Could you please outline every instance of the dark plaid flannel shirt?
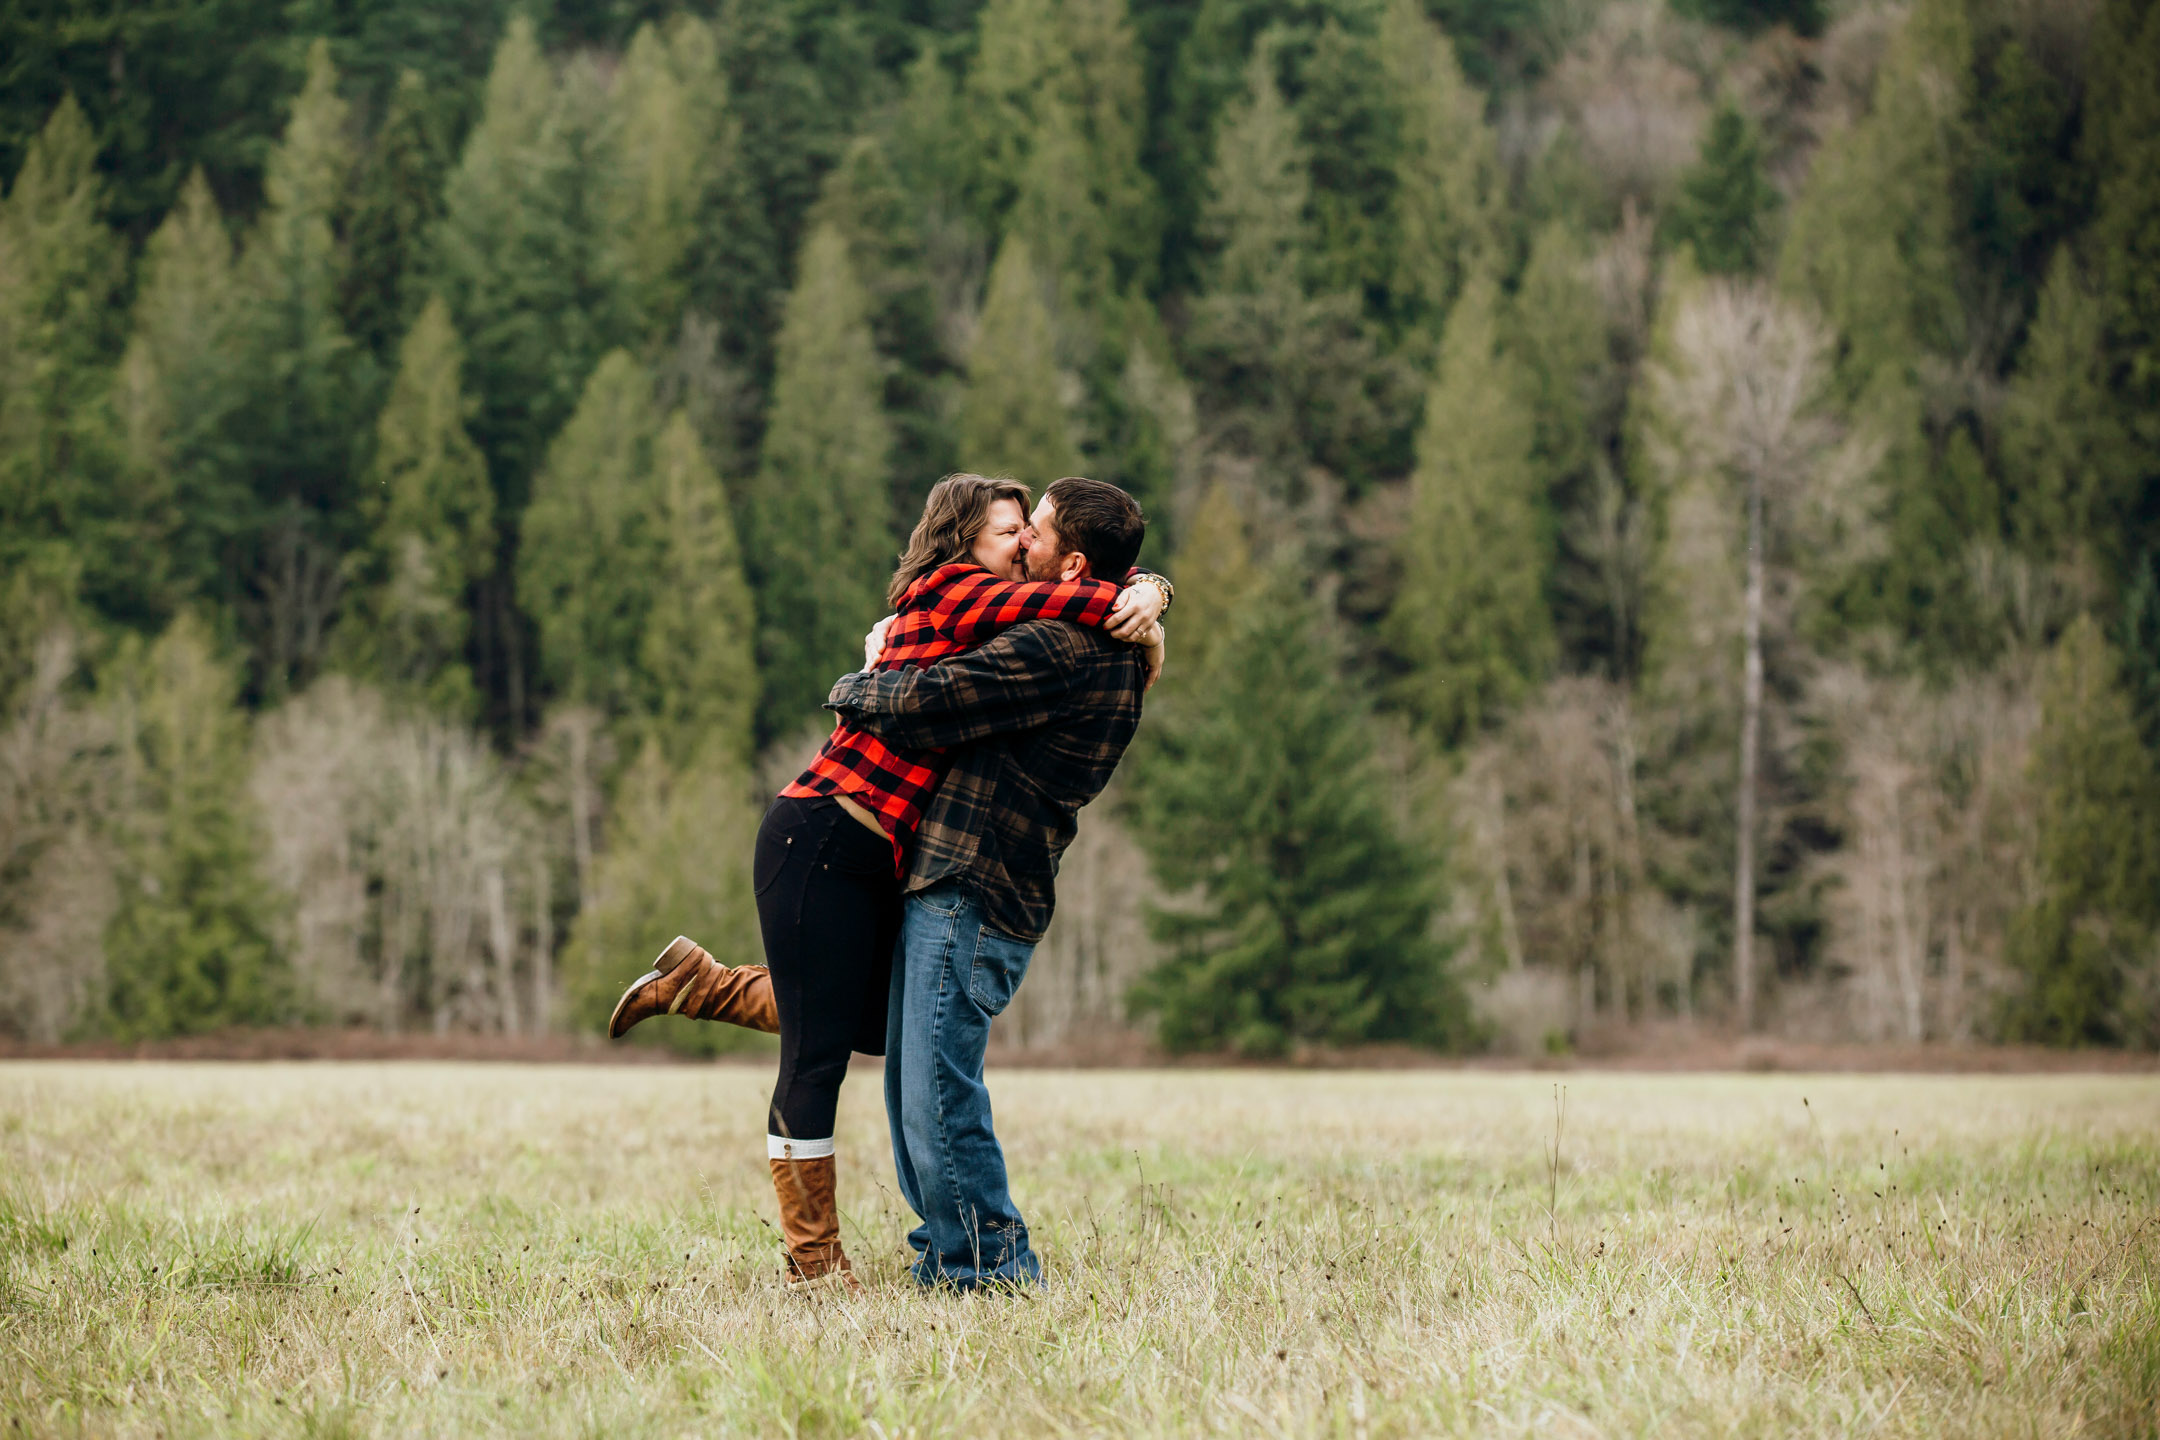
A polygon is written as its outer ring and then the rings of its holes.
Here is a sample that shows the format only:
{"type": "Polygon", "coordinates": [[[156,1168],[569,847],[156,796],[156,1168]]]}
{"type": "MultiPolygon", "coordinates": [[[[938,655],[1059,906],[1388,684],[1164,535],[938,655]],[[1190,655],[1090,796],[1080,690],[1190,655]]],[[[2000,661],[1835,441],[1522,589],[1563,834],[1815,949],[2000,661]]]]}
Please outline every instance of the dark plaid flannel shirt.
{"type": "MultiPolygon", "coordinates": [[[[943,565],[911,585],[888,632],[878,668],[886,670],[917,668],[956,654],[1031,619],[1055,619],[1099,627],[1112,613],[1120,592],[1116,584],[1084,577],[1057,581],[1019,582],[1004,580],[971,561],[943,565]]],[[[897,747],[842,721],[802,775],[780,792],[782,796],[805,797],[845,794],[879,815],[894,838],[896,873],[905,873],[905,846],[945,772],[947,757],[934,751],[897,747]]],[[[1134,570],[1127,583],[1145,573],[1134,570]]]]}
{"type": "Polygon", "coordinates": [[[1076,813],[1103,789],[1139,724],[1145,669],[1140,653],[1097,629],[1037,620],[1015,627],[982,647],[927,668],[858,672],[836,682],[826,703],[848,722],[895,745],[918,748],[958,747],[918,829],[905,882],[911,894],[947,879],[960,880],[982,900],[993,927],[1025,942],[1038,942],[1051,920],[1058,860],[1076,832],[1076,813]]]}

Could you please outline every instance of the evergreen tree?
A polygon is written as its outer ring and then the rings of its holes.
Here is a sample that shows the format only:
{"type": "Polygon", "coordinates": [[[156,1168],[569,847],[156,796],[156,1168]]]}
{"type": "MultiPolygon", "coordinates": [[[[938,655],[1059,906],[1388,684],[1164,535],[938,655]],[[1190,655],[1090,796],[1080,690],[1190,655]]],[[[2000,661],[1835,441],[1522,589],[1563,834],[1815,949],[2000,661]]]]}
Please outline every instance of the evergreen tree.
{"type": "Polygon", "coordinates": [[[1837,384],[1854,415],[1885,443],[1876,479],[1886,504],[1883,556],[1849,577],[1837,604],[1851,623],[1886,623],[1944,658],[1970,653],[1983,641],[1962,628],[1973,612],[1962,600],[1971,541],[1999,534],[1998,506],[1983,473],[1948,464],[1960,397],[1929,392],[1932,378],[1967,355],[1975,324],[1960,295],[1960,158],[1968,151],[1973,39],[1963,0],[1918,0],[1878,70],[1869,116],[1826,144],[1796,205],[1781,253],[1782,284],[1819,307],[1839,333],[1837,384]]]}
{"type": "Polygon", "coordinates": [[[712,198],[734,158],[734,128],[729,119],[718,45],[709,25],[695,16],[681,15],[663,32],[651,22],[639,28],[615,81],[611,132],[599,206],[606,233],[606,264],[624,290],[623,302],[631,333],[648,339],[672,333],[690,300],[702,226],[709,220],[712,198]]]}
{"type": "Polygon", "coordinates": [[[1435,330],[1468,273],[1487,257],[1499,239],[1499,211],[1504,186],[1491,131],[1483,124],[1483,100],[1465,80],[1448,37],[1428,20],[1418,0],[1390,0],[1381,20],[1379,50],[1402,126],[1397,174],[1394,265],[1389,280],[1395,311],[1404,323],[1435,330]]]}
{"type": "Polygon", "coordinates": [[[2107,302],[2088,283],[2072,246],[2063,246],[2054,257],[2019,367],[2005,398],[2003,436],[2004,466],[2012,493],[2012,519],[2017,537],[2036,557],[2094,560],[2105,573],[2120,573],[2135,540],[2130,522],[2141,490],[2141,464],[2130,421],[2122,412],[2110,385],[2115,372],[2108,349],[2107,302]]]}
{"type": "Polygon", "coordinates": [[[1167,700],[1203,695],[1216,653],[1242,610],[1265,601],[1260,589],[1269,577],[1254,557],[1239,506],[1228,489],[1219,483],[1210,485],[1195,508],[1177,551],[1173,572],[1181,582],[1177,614],[1174,664],[1167,667],[1161,684],[1167,700]]]}
{"type": "Polygon", "coordinates": [[[184,613],[152,647],[130,640],[112,670],[108,699],[121,728],[124,781],[120,826],[123,855],[119,906],[107,931],[108,1029],[121,1038],[147,1038],[278,1020],[286,1015],[287,986],[272,939],[276,908],[260,871],[261,844],[246,789],[248,746],[235,666],[216,655],[206,626],[184,613]]]}
{"type": "Polygon", "coordinates": [[[1007,238],[992,269],[979,331],[969,355],[969,381],[963,405],[960,433],[961,465],[981,473],[1013,475],[1037,490],[1078,468],[1078,456],[1062,391],[1065,384],[1055,361],[1049,314],[1042,297],[1043,283],[1025,239],[1017,234],[1007,238]]]}
{"type": "Polygon", "coordinates": [[[1826,21],[1826,8],[1822,0],[1672,0],[1673,10],[1688,17],[1753,33],[1775,25],[1784,25],[1804,36],[1819,35],[1826,21]]]}
{"type": "Polygon", "coordinates": [[[356,664],[395,686],[425,693],[437,710],[470,719],[475,697],[465,658],[470,591],[494,564],[493,499],[484,459],[464,427],[471,408],[461,386],[462,350],[443,300],[431,297],[399,349],[397,374],[377,424],[373,465],[361,507],[373,533],[354,559],[359,595],[342,628],[341,640],[356,664]]]}
{"type": "Polygon", "coordinates": [[[244,302],[235,268],[235,245],[201,171],[196,172],[145,250],[130,338],[116,381],[115,405],[136,509],[150,543],[134,560],[159,577],[153,587],[169,610],[191,596],[213,598],[226,588],[219,578],[237,563],[236,544],[258,524],[258,508],[250,489],[233,418],[247,400],[241,364],[239,324],[244,302]]]}
{"type": "Polygon", "coordinates": [[[798,283],[788,299],[760,468],[753,485],[751,573],[759,612],[759,670],[763,686],[760,734],[768,738],[814,719],[833,679],[859,661],[861,637],[882,612],[882,588],[896,555],[896,541],[887,485],[891,430],[880,410],[881,370],[866,320],[866,300],[837,230],[820,226],[806,242],[798,283]]]}
{"type": "Polygon", "coordinates": [[[1295,494],[1309,465],[1319,463],[1356,482],[1389,467],[1392,435],[1411,407],[1403,376],[1377,358],[1362,322],[1362,300],[1349,292],[1310,294],[1305,277],[1312,264],[1308,157],[1274,77],[1270,43],[1261,43],[1247,66],[1248,96],[1223,123],[1202,230],[1210,252],[1203,269],[1207,290],[1195,301],[1185,338],[1187,353],[1221,444],[1263,462],[1277,487],[1295,494]]]}
{"type": "Polygon", "coordinates": [[[319,41],[309,49],[307,79],[265,172],[267,206],[243,256],[246,352],[252,400],[242,420],[257,494],[265,503],[296,503],[308,511],[331,512],[349,505],[350,461],[366,398],[363,372],[339,313],[344,257],[332,225],[343,209],[352,160],[346,136],[349,109],[340,97],[327,43],[319,41]]]}
{"type": "Polygon", "coordinates": [[[1162,1042],[1176,1050],[1227,1047],[1249,1054],[1280,1055],[1296,1044],[1392,1039],[1440,1045],[1467,1039],[1465,1008],[1429,930],[1438,898],[1434,866],[1393,819],[1373,760],[1369,718],[1337,672],[1336,651],[1299,576],[1275,575],[1264,604],[1249,604],[1232,616],[1196,692],[1162,718],[1139,788],[1140,832],[1166,886],[1194,893],[1194,903],[1156,912],[1150,919],[1169,954],[1134,990],[1135,1009],[1157,1014],[1162,1042]]]}
{"type": "Polygon", "coordinates": [[[479,403],[471,429],[488,460],[498,499],[506,515],[520,509],[543,447],[575,406],[606,329],[593,238],[583,229],[585,175],[580,173],[577,150],[586,119],[541,53],[530,22],[521,16],[510,21],[490,70],[481,114],[446,185],[443,218],[435,238],[436,282],[466,347],[468,382],[479,403]]]}
{"type": "Polygon", "coordinates": [[[551,445],[525,513],[517,574],[518,600],[537,628],[542,673],[559,697],[619,716],[636,710],[645,693],[636,668],[667,539],[657,530],[664,517],[654,483],[653,444],[660,427],[648,374],[628,352],[616,349],[597,365],[570,420],[551,445]]]}
{"type": "Polygon", "coordinates": [[[418,73],[408,69],[400,74],[381,125],[355,179],[347,224],[349,259],[344,281],[342,313],[347,332],[382,362],[390,362],[392,348],[408,330],[425,296],[419,282],[429,269],[426,248],[442,212],[441,189],[448,161],[438,130],[437,112],[418,73]]]}
{"type": "Polygon", "coordinates": [[[2153,967],[2154,922],[2160,921],[2160,838],[2153,818],[2160,813],[2160,778],[2139,736],[2115,657],[2097,624],[2083,616],[2064,634],[2049,664],[2042,696],[2042,722],[2030,762],[2042,796],[2037,838],[2041,898],[2013,920],[2009,954],[2027,985],[2009,1004],[2006,1027],[2011,1036],[2056,1045],[2160,1043],[2160,1015],[2126,1013],[2125,1005],[2151,985],[2125,986],[2126,977],[2153,967]]]}
{"type": "Polygon", "coordinates": [[[1782,253],[1783,283],[1814,300],[1845,339],[1839,377],[1847,394],[1882,406],[1907,397],[1923,350],[1955,354],[1963,323],[1955,288],[1956,164],[1967,106],[1972,40],[1961,0],[1920,0],[1899,32],[1877,76],[1868,117],[1827,143],[1798,205],[1782,253]]]}
{"type": "Polygon", "coordinates": [[[0,209],[0,569],[30,568],[52,583],[72,590],[75,575],[88,568],[92,591],[125,586],[121,556],[104,554],[84,533],[98,515],[102,476],[101,404],[118,338],[116,297],[123,275],[123,258],[104,222],[104,186],[97,170],[97,142],[71,94],[55,110],[30,146],[0,209]]]}
{"type": "Polygon", "coordinates": [[[911,155],[902,167],[903,138],[894,133],[859,136],[830,175],[813,216],[813,226],[830,225],[846,238],[849,259],[865,291],[872,337],[885,364],[884,407],[895,433],[890,465],[895,515],[914,512],[932,477],[954,470],[954,418],[950,392],[960,375],[945,339],[927,256],[926,234],[941,224],[932,217],[943,204],[937,179],[918,174],[924,157],[911,155]]]}
{"type": "Polygon", "coordinates": [[[1768,252],[1768,225],[1780,199],[1766,172],[1759,137],[1745,115],[1728,98],[1713,114],[1696,163],[1682,178],[1680,195],[1668,219],[1673,243],[1691,245],[1697,268],[1707,274],[1744,274],[1753,272],[1768,252]]]}
{"type": "Polygon", "coordinates": [[[1062,229],[1044,224],[1039,207],[1027,231],[1040,263],[1075,286],[1074,304],[1087,304],[1150,282],[1160,235],[1154,186],[1141,162],[1147,110],[1144,80],[1125,0],[989,0],[978,22],[979,45],[966,82],[964,113],[977,171],[975,185],[978,214],[995,234],[1008,210],[1032,191],[1062,190],[1072,197],[1061,209],[1062,229]],[[1065,256],[1051,247],[1069,242],[1077,254],[1072,272],[1064,268],[1065,256]]]}
{"type": "Polygon", "coordinates": [[[1499,347],[1498,300],[1490,280],[1473,279],[1450,319],[1420,438],[1410,517],[1404,536],[1404,579],[1390,619],[1390,640],[1411,666],[1403,691],[1414,716],[1445,745],[1459,744],[1536,682],[1553,659],[1554,644],[1542,591],[1549,561],[1533,460],[1536,426],[1526,400],[1529,382],[1518,360],[1499,347]]]}
{"type": "MultiPolygon", "coordinates": [[[[2160,468],[2160,11],[2148,6],[2108,77],[2116,102],[2102,123],[2100,190],[2090,239],[2104,299],[2107,333],[2105,352],[2114,377],[2115,411],[2135,446],[2134,471],[2146,497],[2160,468]]],[[[2137,518],[2142,544],[2160,542],[2160,530],[2147,497],[2137,518]]],[[[2115,31],[2130,32],[2130,14],[2117,17],[2115,31]]],[[[2110,469],[2121,477],[2128,466],[2110,469]]],[[[2113,484],[2127,489],[2124,476],[2113,484]]]]}
{"type": "Polygon", "coordinates": [[[675,766],[691,765],[707,755],[718,763],[741,766],[751,757],[758,687],[754,658],[755,612],[725,492],[684,412],[676,411],[654,443],[653,460],[664,548],[639,653],[648,691],[645,707],[664,758],[675,766]]]}

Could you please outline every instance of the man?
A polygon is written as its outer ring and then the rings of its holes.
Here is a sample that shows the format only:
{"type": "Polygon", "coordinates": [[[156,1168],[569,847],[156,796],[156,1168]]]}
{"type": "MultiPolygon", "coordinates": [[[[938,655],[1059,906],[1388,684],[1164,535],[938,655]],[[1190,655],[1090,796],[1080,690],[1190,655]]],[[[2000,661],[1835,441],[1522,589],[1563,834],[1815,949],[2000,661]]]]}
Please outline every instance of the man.
{"type": "MultiPolygon", "coordinates": [[[[1146,681],[1141,653],[1092,628],[1034,620],[936,666],[852,674],[835,684],[826,704],[849,722],[899,747],[955,747],[954,761],[924,818],[913,846],[889,1006],[885,1061],[888,1115],[900,1185],[922,1222],[911,1234],[918,1283],[962,1287],[1033,1283],[1041,1273],[1025,1224],[1012,1201],[982,1073],[991,1021],[1010,1001],[1051,918],[1058,859],[1074,835],[1076,813],[1102,790],[1137,728],[1146,681]]],[[[1115,485],[1069,476],[1048,487],[1025,536],[1028,579],[1124,575],[1137,556],[1146,526],[1138,505],[1115,485]]]]}

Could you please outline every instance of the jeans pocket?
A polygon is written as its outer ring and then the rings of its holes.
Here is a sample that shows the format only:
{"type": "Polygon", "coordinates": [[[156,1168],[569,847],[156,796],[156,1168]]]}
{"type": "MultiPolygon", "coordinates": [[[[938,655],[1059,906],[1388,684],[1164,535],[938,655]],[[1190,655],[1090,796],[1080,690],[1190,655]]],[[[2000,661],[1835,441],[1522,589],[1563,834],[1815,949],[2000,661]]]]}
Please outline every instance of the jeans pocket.
{"type": "Polygon", "coordinates": [[[1025,975],[1035,947],[984,926],[979,929],[969,980],[969,997],[989,1016],[997,1016],[1007,1007],[1025,975]]]}
{"type": "Polygon", "coordinates": [[[779,879],[796,847],[810,831],[798,816],[791,813],[776,815],[770,813],[761,825],[755,841],[753,857],[753,887],[755,896],[762,897],[779,879]]]}

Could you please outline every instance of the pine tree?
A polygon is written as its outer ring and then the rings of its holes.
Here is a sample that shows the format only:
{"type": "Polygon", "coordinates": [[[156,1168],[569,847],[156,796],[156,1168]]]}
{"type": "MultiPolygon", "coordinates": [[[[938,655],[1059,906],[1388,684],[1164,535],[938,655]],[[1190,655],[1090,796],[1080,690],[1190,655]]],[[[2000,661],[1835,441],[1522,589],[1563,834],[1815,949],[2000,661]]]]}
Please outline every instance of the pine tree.
{"type": "Polygon", "coordinates": [[[1782,254],[1782,284],[1813,299],[1844,338],[1839,379],[1848,396],[1909,392],[1923,350],[1956,353],[1962,318],[1954,286],[1956,213],[1953,194],[1971,67],[1972,39],[1961,0],[1920,0],[1908,17],[1878,72],[1870,115],[1827,143],[1796,209],[1782,254]]]}
{"type": "Polygon", "coordinates": [[[1234,613],[1195,691],[1163,717],[1139,786],[1140,832],[1164,884],[1194,899],[1150,918],[1169,956],[1134,989],[1135,1008],[1159,1016],[1159,1038],[1173,1050],[1229,1047],[1246,1054],[1279,1055],[1300,1043],[1346,1044],[1383,1038],[1439,1045],[1466,1039],[1464,1007],[1429,928],[1438,897],[1434,864],[1389,816],[1383,781],[1374,768],[1368,717],[1337,671],[1336,651],[1298,575],[1274,575],[1264,602],[1234,613]]]}
{"type": "Polygon", "coordinates": [[[1037,489],[1078,468],[1078,455],[1063,394],[1064,382],[1055,361],[1050,317],[1043,299],[1043,283],[1025,239],[1016,234],[1005,240],[991,273],[980,328],[969,355],[969,381],[963,404],[960,432],[961,464],[985,474],[1008,474],[1037,489]]]}
{"type": "Polygon", "coordinates": [[[1961,158],[1970,148],[1973,36],[1963,0],[1920,0],[1909,13],[1877,73],[1870,115],[1827,143],[1794,207],[1780,262],[1782,288],[1814,303],[1838,332],[1837,386],[1854,413],[1885,445],[1876,480],[1886,502],[1884,555],[1849,578],[1837,605],[1857,621],[1885,623],[1946,657],[1969,652],[1971,637],[1945,628],[1965,619],[1971,607],[1959,604],[1971,540],[1993,537],[1993,496],[1971,492],[1967,476],[1949,469],[1945,416],[1930,420],[1927,377],[1969,353],[1972,322],[1961,299],[1961,158]]]}
{"type": "Polygon", "coordinates": [[[1295,496],[1309,466],[1317,462],[1356,482],[1390,464],[1387,446],[1410,405],[1404,378],[1377,358],[1362,321],[1362,301],[1355,293],[1310,293],[1306,277],[1315,262],[1307,211],[1311,200],[1308,157],[1273,74],[1273,45],[1261,43],[1247,66],[1248,96],[1223,121],[1201,231],[1210,251],[1202,267],[1206,289],[1193,306],[1185,347],[1220,445],[1262,462],[1274,488],[1295,496]]]}
{"type": "Polygon", "coordinates": [[[1417,0],[1390,0],[1381,20],[1379,47],[1394,105],[1400,108],[1402,129],[1395,209],[1392,301],[1401,323],[1436,330],[1468,274],[1489,256],[1498,241],[1499,212],[1504,186],[1491,132],[1483,122],[1483,100],[1464,78],[1449,37],[1429,21],[1417,0]]]}
{"type": "Polygon", "coordinates": [[[648,374],[627,351],[615,350],[597,365],[570,420],[551,444],[525,513],[517,573],[518,600],[537,628],[542,673],[559,697],[617,716],[635,712],[645,693],[636,668],[666,540],[659,530],[663,515],[654,483],[653,446],[660,427],[648,374]]]}
{"type": "Polygon", "coordinates": [[[120,1038],[148,1038],[284,1019],[288,988],[274,944],[275,902],[260,873],[261,842],[246,791],[248,748],[236,667],[216,654],[206,625],[184,613],[152,647],[130,640],[108,679],[108,701],[119,723],[125,779],[120,822],[123,855],[119,906],[107,932],[108,1028],[120,1038]]]}
{"type": "MultiPolygon", "coordinates": [[[[2109,29],[2129,38],[2111,67],[2107,85],[2115,97],[2110,113],[2100,117],[2098,206],[2089,238],[2102,299],[2107,337],[2104,353],[2113,376],[2113,414],[2134,447],[2134,454],[2111,459],[2101,486],[2117,494],[2147,494],[2160,466],[2160,235],[2160,71],[2160,12],[2148,6],[2134,30],[2128,6],[2109,29]]],[[[2141,501],[2139,542],[2148,546],[2160,541],[2147,501],[2141,501]]],[[[2118,577],[2134,553],[2116,555],[2118,577]]]]}
{"type": "Polygon", "coordinates": [[[351,456],[367,396],[358,354],[343,327],[339,308],[344,258],[332,226],[344,207],[352,160],[346,136],[348,116],[326,42],[318,41],[309,49],[306,81],[266,171],[266,208],[242,258],[243,290],[249,301],[243,322],[252,399],[243,420],[257,495],[266,503],[288,502],[316,512],[334,511],[348,503],[351,456]]]}
{"type": "Polygon", "coordinates": [[[154,589],[168,611],[191,598],[221,598],[238,558],[235,546],[260,523],[233,418],[246,403],[239,325],[244,302],[235,268],[235,245],[203,175],[197,170],[146,248],[127,349],[116,378],[114,402],[135,509],[150,543],[137,562],[160,573],[154,589]]]}
{"type": "Polygon", "coordinates": [[[2135,540],[2130,522],[2142,481],[2140,458],[2130,425],[2110,387],[2115,368],[2109,353],[2106,300],[2091,288],[2072,246],[2063,246],[2054,257],[2019,367],[2005,399],[2003,434],[2004,467],[2013,497],[2012,522],[2017,537],[2036,557],[2097,559],[2105,573],[2121,574],[2135,540]]]}
{"type": "Polygon", "coordinates": [[[445,187],[444,215],[435,236],[436,285],[466,346],[468,383],[479,404],[471,429],[484,452],[505,514],[519,509],[544,446],[574,408],[607,328],[592,237],[584,228],[584,176],[577,151],[588,120],[541,53],[530,21],[519,15],[509,23],[490,69],[482,112],[445,187]]]}
{"type": "Polygon", "coordinates": [[[1549,560],[1533,454],[1537,429],[1527,401],[1529,380],[1519,360],[1499,347],[1498,298],[1490,281],[1478,277],[1464,292],[1449,321],[1419,443],[1410,519],[1404,535],[1404,579],[1389,624],[1390,641],[1411,665],[1402,689],[1412,712],[1445,746],[1459,744],[1536,682],[1553,659],[1554,646],[1543,588],[1549,560]]]}
{"type": "Polygon", "coordinates": [[[1669,217],[1672,241],[1692,247],[1697,268],[1707,274],[1752,274],[1768,252],[1768,226],[1780,200],[1766,173],[1760,140],[1746,116],[1727,98],[1712,116],[1695,165],[1681,178],[1681,193],[1669,217]]]}
{"type": "Polygon", "coordinates": [[[881,372],[866,320],[866,300],[838,232],[822,225],[808,238],[778,343],[778,363],[759,473],[753,484],[751,570],[759,612],[759,670],[763,686],[760,734],[768,738],[813,720],[833,678],[859,663],[861,636],[882,612],[882,588],[898,549],[886,483],[892,431],[880,410],[881,372]]]}
{"type": "Polygon", "coordinates": [[[735,140],[717,42],[709,24],[694,16],[680,15],[663,31],[649,22],[638,29],[615,80],[612,123],[598,206],[606,232],[606,264],[621,286],[631,334],[649,339],[673,333],[690,299],[702,227],[709,219],[713,195],[734,159],[735,140]]]}
{"type": "Polygon", "coordinates": [[[361,506],[373,533],[356,559],[357,603],[344,622],[340,639],[356,664],[396,687],[425,693],[438,711],[471,719],[475,696],[465,659],[470,591],[494,564],[493,496],[484,459],[464,427],[471,407],[461,386],[462,349],[443,300],[431,297],[399,349],[398,370],[377,424],[374,460],[361,506]]]}
{"type": "Polygon", "coordinates": [[[877,350],[886,363],[884,400],[895,435],[890,464],[895,514],[913,513],[932,477],[954,470],[954,418],[950,401],[955,369],[932,284],[925,235],[939,226],[946,202],[937,179],[921,175],[923,157],[910,155],[902,166],[903,140],[897,132],[859,136],[828,178],[812,218],[812,229],[829,224],[845,237],[849,258],[867,295],[869,323],[877,350]]]}
{"type": "Polygon", "coordinates": [[[1753,33],[1775,25],[1786,25],[1803,36],[1820,34],[1827,17],[1823,0],[1673,0],[1673,10],[1692,18],[1753,33]]]}
{"type": "Polygon", "coordinates": [[[85,533],[101,509],[101,401],[118,341],[116,296],[123,277],[123,256],[104,222],[104,184],[96,169],[98,147],[72,94],[61,102],[30,146],[0,209],[0,570],[32,569],[68,590],[83,567],[109,577],[123,557],[103,555],[85,533]]]}
{"type": "Polygon", "coordinates": [[[1072,275],[1074,304],[1091,304],[1151,281],[1160,234],[1154,186],[1141,161],[1147,120],[1145,86],[1126,0],[990,0],[978,21],[979,48],[967,76],[963,114],[975,163],[976,209],[986,228],[998,232],[1008,210],[1034,191],[1039,201],[1026,231],[1039,261],[1064,283],[1066,256],[1051,249],[1069,240],[1078,256],[1072,275]],[[1043,223],[1039,196],[1051,189],[1065,191],[1071,200],[1053,207],[1068,228],[1061,236],[1043,223]]]}
{"type": "Polygon", "coordinates": [[[1245,522],[1230,491],[1218,482],[1209,486],[1194,510],[1176,554],[1173,571],[1181,583],[1174,639],[1174,663],[1167,668],[1162,682],[1166,698],[1202,693],[1216,652],[1242,610],[1264,600],[1260,592],[1268,573],[1254,559],[1245,522]]]}
{"type": "Polygon", "coordinates": [[[448,163],[435,112],[418,72],[408,69],[400,74],[381,125],[355,179],[346,228],[350,254],[343,287],[342,314],[348,334],[384,363],[393,360],[392,349],[408,330],[424,299],[423,283],[429,267],[426,249],[442,211],[441,188],[448,163]]]}
{"type": "Polygon", "coordinates": [[[653,459],[665,546],[640,649],[640,661],[649,690],[645,706],[663,757],[674,766],[690,765],[707,756],[722,764],[746,765],[752,752],[758,685],[754,659],[755,613],[725,492],[684,412],[672,414],[654,444],[653,459]]]}
{"type": "Polygon", "coordinates": [[[2037,845],[2042,898],[2013,920],[2009,956],[2027,985],[2008,1005],[2006,1027],[2012,1037],[2059,1045],[2160,1042],[2160,1016],[2125,1013],[2128,974],[2153,967],[2152,937],[2160,914],[2160,838],[2153,819],[2160,811],[2160,779],[2138,733],[2116,658],[2097,624],[2083,616],[2064,635],[2050,661],[2042,695],[2042,721],[2030,763],[2041,792],[2037,845]]]}

